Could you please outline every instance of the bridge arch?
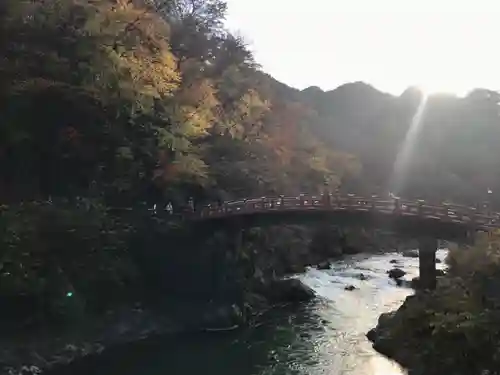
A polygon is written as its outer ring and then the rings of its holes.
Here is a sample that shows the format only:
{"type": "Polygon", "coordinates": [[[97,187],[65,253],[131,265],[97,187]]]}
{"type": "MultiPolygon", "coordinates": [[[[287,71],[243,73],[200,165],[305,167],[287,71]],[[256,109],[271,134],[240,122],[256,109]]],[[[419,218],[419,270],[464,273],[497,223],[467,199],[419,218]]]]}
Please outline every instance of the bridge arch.
{"type": "Polygon", "coordinates": [[[280,224],[309,224],[313,222],[327,222],[338,227],[353,226],[387,229],[399,235],[419,239],[420,284],[425,288],[433,289],[436,284],[435,254],[437,250],[438,239],[470,243],[474,237],[473,233],[479,231],[490,231],[500,226],[500,214],[479,212],[476,208],[453,204],[430,205],[423,201],[413,201],[398,199],[383,199],[376,197],[369,198],[352,195],[303,195],[288,197],[284,196],[252,198],[225,202],[221,204],[211,204],[187,215],[186,219],[196,226],[201,226],[209,230],[229,228],[241,236],[241,229],[258,226],[264,226],[280,224]]]}

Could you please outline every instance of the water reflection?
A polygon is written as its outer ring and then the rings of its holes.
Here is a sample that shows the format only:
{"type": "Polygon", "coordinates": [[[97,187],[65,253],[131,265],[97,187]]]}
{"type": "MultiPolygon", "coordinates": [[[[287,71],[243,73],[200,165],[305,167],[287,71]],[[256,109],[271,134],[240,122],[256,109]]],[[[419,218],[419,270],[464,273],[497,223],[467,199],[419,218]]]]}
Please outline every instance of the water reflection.
{"type": "MultiPolygon", "coordinates": [[[[375,352],[364,335],[374,326],[380,314],[398,307],[411,290],[397,287],[385,274],[392,266],[390,259],[397,259],[399,266],[408,272],[407,279],[418,275],[418,259],[404,258],[396,253],[377,256],[359,256],[336,264],[332,270],[323,271],[311,270],[302,276],[303,281],[313,287],[322,298],[299,308],[275,311],[269,315],[259,328],[236,332],[183,335],[155,339],[105,352],[102,356],[84,360],[56,373],[58,374],[87,375],[197,375],[205,373],[212,375],[317,375],[321,374],[342,375],[400,375],[405,373],[399,366],[375,352]],[[353,291],[344,291],[344,285],[354,285],[357,289],[353,291]],[[364,273],[366,280],[361,280],[359,273],[364,273]]],[[[443,259],[446,253],[440,250],[437,257],[443,259]]]]}

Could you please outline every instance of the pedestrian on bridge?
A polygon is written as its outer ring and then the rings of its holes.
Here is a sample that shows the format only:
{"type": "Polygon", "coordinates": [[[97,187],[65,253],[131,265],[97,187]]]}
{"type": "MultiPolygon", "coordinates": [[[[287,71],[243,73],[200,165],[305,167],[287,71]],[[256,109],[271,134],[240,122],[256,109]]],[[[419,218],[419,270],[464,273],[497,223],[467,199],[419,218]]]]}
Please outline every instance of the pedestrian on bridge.
{"type": "Polygon", "coordinates": [[[190,211],[193,212],[194,212],[194,200],[191,196],[188,201],[188,206],[190,211]]]}

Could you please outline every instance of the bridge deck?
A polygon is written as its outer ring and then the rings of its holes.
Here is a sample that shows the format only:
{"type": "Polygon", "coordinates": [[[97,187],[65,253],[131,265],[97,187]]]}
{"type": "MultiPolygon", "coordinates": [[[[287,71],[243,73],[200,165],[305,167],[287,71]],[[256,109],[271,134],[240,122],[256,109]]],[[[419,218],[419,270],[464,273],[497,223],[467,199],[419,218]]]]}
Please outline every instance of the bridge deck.
{"type": "Polygon", "coordinates": [[[369,198],[350,195],[346,196],[310,195],[302,195],[291,197],[270,197],[256,198],[225,202],[221,205],[208,205],[190,215],[193,220],[200,221],[247,216],[257,214],[261,215],[266,213],[319,212],[340,212],[345,211],[353,213],[363,213],[390,216],[395,219],[399,217],[404,218],[414,217],[416,219],[438,221],[442,223],[448,223],[466,227],[477,230],[488,231],[500,227],[500,214],[481,212],[475,208],[454,204],[429,205],[422,201],[412,201],[397,199],[389,199],[369,198]]]}

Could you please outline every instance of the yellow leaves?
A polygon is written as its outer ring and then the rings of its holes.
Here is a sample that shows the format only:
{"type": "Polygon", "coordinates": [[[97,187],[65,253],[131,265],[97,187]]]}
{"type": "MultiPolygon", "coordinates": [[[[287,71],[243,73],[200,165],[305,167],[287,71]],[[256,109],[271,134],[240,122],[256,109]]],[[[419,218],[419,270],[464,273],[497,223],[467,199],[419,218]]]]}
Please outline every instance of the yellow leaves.
{"type": "Polygon", "coordinates": [[[110,40],[133,44],[134,42],[141,41],[144,43],[147,41],[156,43],[156,47],[161,47],[162,44],[167,45],[168,37],[170,33],[170,29],[168,24],[151,10],[144,6],[136,6],[131,2],[122,2],[110,0],[95,0],[91,5],[86,1],[88,8],[92,7],[94,12],[94,16],[87,19],[85,28],[92,34],[101,36],[106,35],[110,37],[110,40]]]}
{"type": "MultiPolygon", "coordinates": [[[[102,0],[94,3],[95,13],[87,19],[86,28],[89,34],[101,40],[104,61],[99,61],[100,65],[108,65],[108,71],[104,75],[104,82],[93,82],[105,88],[109,87],[107,81],[111,82],[115,81],[124,92],[122,96],[134,101],[142,109],[147,109],[152,107],[154,99],[162,99],[172,95],[179,85],[180,77],[176,69],[177,65],[176,59],[171,52],[167,42],[168,26],[159,16],[149,12],[147,8],[137,8],[130,2],[120,2],[116,3],[108,0],[102,0]]],[[[112,84],[111,90],[115,90],[112,84]]]]}
{"type": "Polygon", "coordinates": [[[196,138],[207,134],[207,129],[211,128],[215,119],[214,110],[218,104],[215,92],[209,80],[201,80],[182,87],[176,92],[175,97],[168,106],[168,111],[169,117],[172,123],[172,131],[178,132],[189,138],[196,138]]]}
{"type": "Polygon", "coordinates": [[[148,55],[143,51],[137,50],[123,54],[120,58],[120,65],[121,71],[128,75],[133,88],[144,95],[160,99],[166,96],[170,96],[178,86],[179,80],[179,76],[175,69],[175,59],[171,53],[167,51],[161,51],[155,55],[148,55]]]}
{"type": "Polygon", "coordinates": [[[203,79],[182,87],[179,91],[177,95],[177,100],[184,105],[185,105],[197,108],[211,109],[217,106],[219,103],[215,94],[216,94],[212,84],[209,80],[203,79]]]}
{"type": "Polygon", "coordinates": [[[270,108],[269,101],[263,101],[255,90],[250,89],[243,96],[239,101],[237,107],[236,113],[239,118],[243,121],[250,121],[256,123],[260,121],[264,115],[270,108]]]}

